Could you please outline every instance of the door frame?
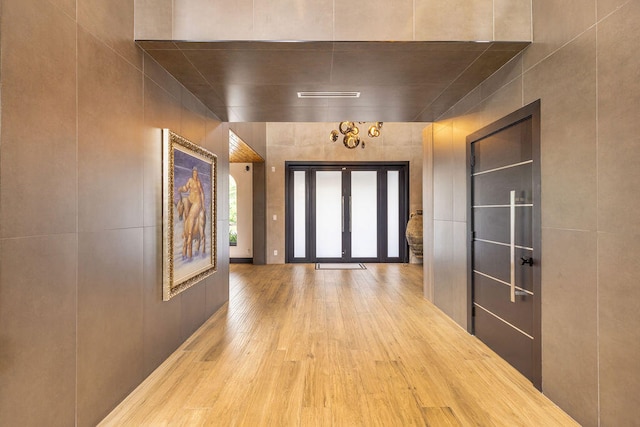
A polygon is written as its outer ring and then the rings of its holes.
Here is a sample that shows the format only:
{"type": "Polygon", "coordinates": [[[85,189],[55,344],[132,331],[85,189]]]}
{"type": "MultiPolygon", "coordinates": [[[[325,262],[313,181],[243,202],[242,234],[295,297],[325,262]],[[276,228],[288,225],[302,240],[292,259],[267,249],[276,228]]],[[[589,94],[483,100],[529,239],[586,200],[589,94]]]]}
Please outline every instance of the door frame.
{"type": "Polygon", "coordinates": [[[533,204],[532,215],[532,236],[534,265],[532,266],[533,288],[534,295],[533,316],[534,347],[533,354],[533,384],[537,389],[542,390],[542,349],[541,310],[541,204],[540,106],[539,99],[467,136],[466,141],[467,198],[467,329],[469,333],[475,335],[474,313],[473,262],[473,206],[472,155],[472,144],[520,122],[531,119],[532,155],[532,193],[533,204]]]}
{"type": "MultiPolygon", "coordinates": [[[[408,262],[408,246],[404,234],[409,217],[409,196],[410,192],[409,169],[409,161],[400,161],[388,162],[380,161],[358,162],[306,161],[285,161],[285,259],[287,263],[303,263],[316,262],[314,241],[308,237],[315,235],[315,198],[311,191],[314,185],[315,176],[311,171],[334,170],[354,170],[371,170],[384,171],[395,170],[399,171],[400,197],[400,202],[398,207],[400,211],[400,246],[399,257],[391,258],[386,257],[387,243],[387,231],[386,222],[387,216],[386,203],[379,203],[387,198],[387,181],[378,174],[378,253],[378,257],[365,259],[357,258],[357,262],[408,262]],[[291,187],[293,183],[293,171],[305,171],[309,174],[305,184],[305,203],[310,220],[305,227],[306,237],[306,258],[294,258],[294,235],[293,222],[294,196],[291,187]]],[[[341,262],[343,259],[323,259],[323,262],[341,262]]],[[[343,179],[343,188],[350,185],[350,181],[343,179]]],[[[343,249],[348,237],[343,234],[343,249]]]]}

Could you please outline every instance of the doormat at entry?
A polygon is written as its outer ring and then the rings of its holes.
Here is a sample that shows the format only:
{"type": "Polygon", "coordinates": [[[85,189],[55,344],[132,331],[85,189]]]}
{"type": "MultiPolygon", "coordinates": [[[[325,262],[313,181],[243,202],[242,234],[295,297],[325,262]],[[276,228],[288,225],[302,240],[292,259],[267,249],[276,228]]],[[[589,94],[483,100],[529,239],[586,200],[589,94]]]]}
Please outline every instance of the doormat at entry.
{"type": "Polygon", "coordinates": [[[317,270],[365,270],[366,266],[361,263],[316,263],[315,268],[317,270]]]}

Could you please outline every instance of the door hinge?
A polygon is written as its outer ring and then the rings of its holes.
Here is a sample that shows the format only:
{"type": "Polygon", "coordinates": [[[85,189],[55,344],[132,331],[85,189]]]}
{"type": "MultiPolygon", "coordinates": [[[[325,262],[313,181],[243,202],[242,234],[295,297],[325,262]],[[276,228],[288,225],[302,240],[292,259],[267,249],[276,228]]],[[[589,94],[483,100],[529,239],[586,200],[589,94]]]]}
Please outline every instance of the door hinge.
{"type": "Polygon", "coordinates": [[[470,166],[473,167],[475,166],[475,155],[471,155],[470,158],[470,166]]]}
{"type": "Polygon", "coordinates": [[[472,317],[475,317],[476,313],[476,307],[474,306],[472,306],[472,314],[471,312],[472,317]]]}

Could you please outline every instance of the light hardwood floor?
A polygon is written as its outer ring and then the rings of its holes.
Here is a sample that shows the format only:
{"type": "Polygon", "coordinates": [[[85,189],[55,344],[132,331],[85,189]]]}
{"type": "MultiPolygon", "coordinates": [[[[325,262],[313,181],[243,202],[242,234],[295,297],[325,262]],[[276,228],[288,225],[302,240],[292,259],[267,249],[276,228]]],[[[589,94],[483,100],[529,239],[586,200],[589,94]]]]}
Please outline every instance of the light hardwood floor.
{"type": "Polygon", "coordinates": [[[230,302],[222,308],[102,422],[103,426],[331,426],[566,426],[578,425],[512,368],[422,297],[422,266],[403,264],[367,264],[367,270],[314,270],[314,265],[231,265],[230,302]]]}

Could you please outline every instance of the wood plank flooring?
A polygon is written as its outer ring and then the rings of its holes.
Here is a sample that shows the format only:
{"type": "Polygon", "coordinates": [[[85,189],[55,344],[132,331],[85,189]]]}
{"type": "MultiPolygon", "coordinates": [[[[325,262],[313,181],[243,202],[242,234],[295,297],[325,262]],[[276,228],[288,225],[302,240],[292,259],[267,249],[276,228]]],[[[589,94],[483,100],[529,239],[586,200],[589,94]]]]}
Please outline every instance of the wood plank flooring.
{"type": "Polygon", "coordinates": [[[205,324],[102,422],[103,426],[567,426],[578,425],[537,390],[522,376],[422,297],[422,266],[402,264],[367,264],[367,270],[315,270],[312,264],[255,266],[239,264],[230,266],[230,301],[205,324]]]}

